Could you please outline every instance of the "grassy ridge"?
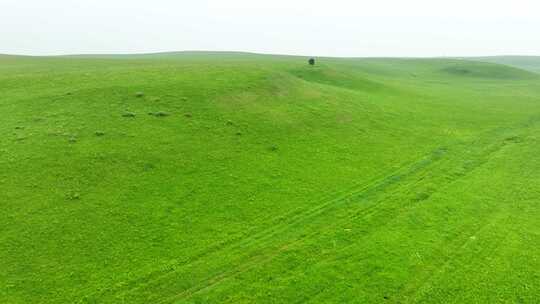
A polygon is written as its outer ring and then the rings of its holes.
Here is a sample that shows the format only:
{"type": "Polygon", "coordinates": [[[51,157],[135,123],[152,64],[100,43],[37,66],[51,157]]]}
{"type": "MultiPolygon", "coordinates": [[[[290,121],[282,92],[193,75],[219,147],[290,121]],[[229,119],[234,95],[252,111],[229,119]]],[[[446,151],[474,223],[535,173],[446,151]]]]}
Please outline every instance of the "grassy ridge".
{"type": "Polygon", "coordinates": [[[0,230],[0,286],[0,298],[9,303],[48,302],[116,303],[335,302],[377,303],[384,301],[407,303],[519,302],[532,303],[537,299],[539,242],[538,174],[540,75],[496,64],[440,59],[320,59],[316,67],[309,67],[303,58],[246,54],[188,53],[117,57],[0,57],[0,110],[4,114],[0,126],[5,133],[0,139],[0,230]]]}
{"type": "Polygon", "coordinates": [[[540,71],[540,56],[497,56],[493,57],[485,57],[473,58],[480,61],[502,64],[515,67],[522,69],[531,71],[539,73],[540,71]]]}

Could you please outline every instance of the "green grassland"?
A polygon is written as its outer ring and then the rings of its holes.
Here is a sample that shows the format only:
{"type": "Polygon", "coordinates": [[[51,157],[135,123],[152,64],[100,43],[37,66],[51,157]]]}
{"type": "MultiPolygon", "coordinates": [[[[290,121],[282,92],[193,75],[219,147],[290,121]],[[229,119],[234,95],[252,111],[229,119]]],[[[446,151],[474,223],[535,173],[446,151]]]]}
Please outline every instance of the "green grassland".
{"type": "Polygon", "coordinates": [[[0,57],[0,208],[0,303],[538,303],[540,294],[540,74],[504,65],[451,59],[320,59],[312,68],[303,57],[196,52],[130,56],[0,57]]]}
{"type": "Polygon", "coordinates": [[[483,57],[473,58],[476,60],[493,63],[502,64],[519,68],[535,72],[540,72],[540,56],[495,56],[491,57],[483,57]]]}

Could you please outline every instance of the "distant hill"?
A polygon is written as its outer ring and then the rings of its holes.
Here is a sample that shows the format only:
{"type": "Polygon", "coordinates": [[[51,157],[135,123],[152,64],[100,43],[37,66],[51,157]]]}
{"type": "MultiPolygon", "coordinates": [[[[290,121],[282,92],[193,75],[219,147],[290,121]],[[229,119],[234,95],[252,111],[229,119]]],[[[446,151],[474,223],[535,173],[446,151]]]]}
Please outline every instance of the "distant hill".
{"type": "Polygon", "coordinates": [[[477,57],[473,59],[486,62],[502,64],[519,68],[535,72],[540,73],[540,56],[495,56],[491,57],[477,57]]]}

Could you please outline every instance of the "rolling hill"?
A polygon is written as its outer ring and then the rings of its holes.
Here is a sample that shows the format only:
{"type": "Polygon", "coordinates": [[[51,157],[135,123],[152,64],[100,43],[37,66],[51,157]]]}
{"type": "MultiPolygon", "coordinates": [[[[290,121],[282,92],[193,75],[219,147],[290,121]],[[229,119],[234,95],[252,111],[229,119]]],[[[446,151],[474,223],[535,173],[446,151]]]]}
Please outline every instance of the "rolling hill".
{"type": "Polygon", "coordinates": [[[0,270],[0,298],[3,303],[498,303],[535,303],[539,299],[540,239],[540,75],[506,65],[449,59],[352,59],[318,58],[315,67],[308,66],[306,58],[235,53],[195,53],[122,56],[0,57],[0,130],[0,270]]]}
{"type": "Polygon", "coordinates": [[[481,61],[512,66],[518,68],[535,72],[540,73],[540,56],[494,56],[492,57],[479,57],[474,59],[481,61]]]}

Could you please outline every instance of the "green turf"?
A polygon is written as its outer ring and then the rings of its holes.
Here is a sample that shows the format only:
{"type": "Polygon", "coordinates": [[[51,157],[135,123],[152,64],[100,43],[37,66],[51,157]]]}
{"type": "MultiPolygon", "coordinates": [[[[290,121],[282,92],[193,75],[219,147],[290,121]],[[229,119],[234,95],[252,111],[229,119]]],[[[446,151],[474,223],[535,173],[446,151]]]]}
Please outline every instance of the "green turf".
{"type": "Polygon", "coordinates": [[[503,65],[444,59],[318,59],[317,66],[309,67],[306,58],[232,53],[172,53],[140,56],[0,57],[0,130],[0,208],[0,303],[537,303],[540,294],[540,75],[503,65]]]}

